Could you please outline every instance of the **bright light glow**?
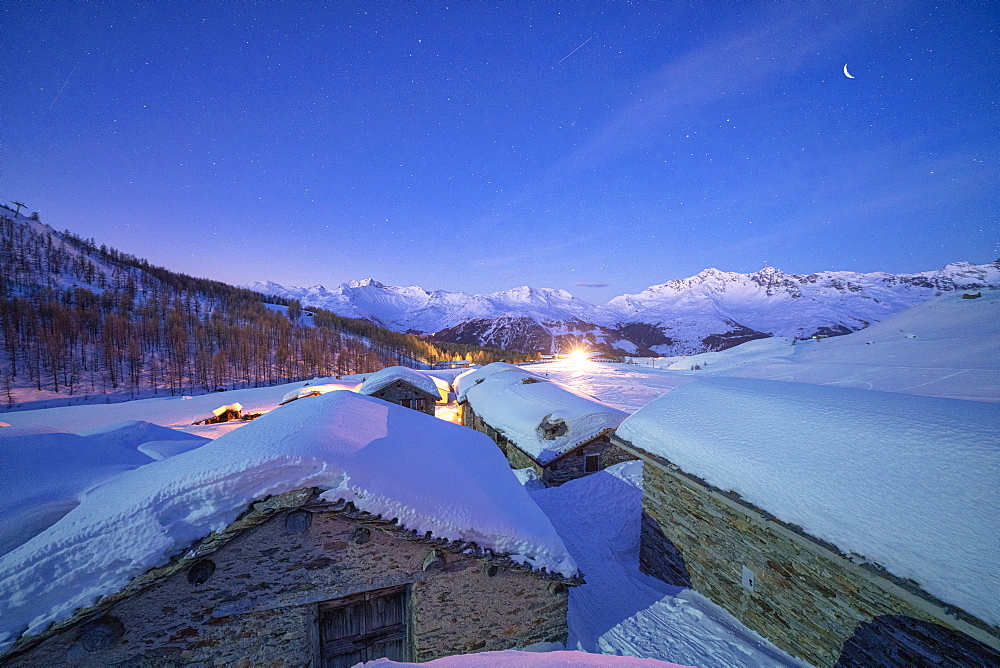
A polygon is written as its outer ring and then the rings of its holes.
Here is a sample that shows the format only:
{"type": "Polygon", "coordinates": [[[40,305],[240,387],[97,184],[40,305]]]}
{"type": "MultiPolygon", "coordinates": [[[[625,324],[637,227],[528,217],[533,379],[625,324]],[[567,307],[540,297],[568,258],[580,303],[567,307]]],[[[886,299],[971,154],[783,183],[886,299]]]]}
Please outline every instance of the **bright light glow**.
{"type": "Polygon", "coordinates": [[[586,351],[577,349],[570,351],[569,356],[569,360],[577,363],[581,363],[589,359],[589,353],[586,351]]]}

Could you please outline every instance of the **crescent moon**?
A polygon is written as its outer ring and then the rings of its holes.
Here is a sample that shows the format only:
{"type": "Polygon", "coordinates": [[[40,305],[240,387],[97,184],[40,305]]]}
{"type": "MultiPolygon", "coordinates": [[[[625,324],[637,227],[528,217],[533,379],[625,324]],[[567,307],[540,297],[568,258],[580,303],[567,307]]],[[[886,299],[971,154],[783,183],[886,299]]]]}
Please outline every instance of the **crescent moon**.
{"type": "Polygon", "coordinates": [[[843,70],[845,76],[852,79],[856,77],[851,75],[848,71],[848,66],[849,65],[845,64],[843,70]]]}

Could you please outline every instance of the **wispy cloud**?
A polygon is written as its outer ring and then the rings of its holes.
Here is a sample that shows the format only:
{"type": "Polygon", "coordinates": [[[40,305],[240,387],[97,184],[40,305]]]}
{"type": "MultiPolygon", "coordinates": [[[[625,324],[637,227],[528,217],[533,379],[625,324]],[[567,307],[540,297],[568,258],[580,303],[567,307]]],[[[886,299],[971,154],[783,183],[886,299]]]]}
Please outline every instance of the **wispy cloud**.
{"type": "Polygon", "coordinates": [[[608,287],[611,285],[608,283],[589,283],[582,280],[577,280],[575,285],[579,287],[594,288],[601,288],[608,287]]]}

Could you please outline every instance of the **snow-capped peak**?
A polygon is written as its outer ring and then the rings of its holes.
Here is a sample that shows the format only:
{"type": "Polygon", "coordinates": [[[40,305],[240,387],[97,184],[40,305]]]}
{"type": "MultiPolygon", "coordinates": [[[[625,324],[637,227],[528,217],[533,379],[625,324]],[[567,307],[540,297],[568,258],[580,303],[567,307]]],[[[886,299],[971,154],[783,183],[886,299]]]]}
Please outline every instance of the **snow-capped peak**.
{"type": "Polygon", "coordinates": [[[354,288],[372,287],[380,289],[385,289],[387,286],[370,277],[359,281],[351,281],[345,285],[349,287],[354,288]]]}

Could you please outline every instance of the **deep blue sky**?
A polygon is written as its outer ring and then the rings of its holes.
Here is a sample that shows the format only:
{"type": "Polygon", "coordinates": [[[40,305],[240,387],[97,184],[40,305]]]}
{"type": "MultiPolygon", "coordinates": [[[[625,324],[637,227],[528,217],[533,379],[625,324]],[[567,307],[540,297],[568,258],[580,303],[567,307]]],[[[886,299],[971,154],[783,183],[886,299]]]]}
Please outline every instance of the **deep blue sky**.
{"type": "Polygon", "coordinates": [[[797,274],[830,269],[906,272],[936,268],[950,261],[988,262],[1000,256],[998,125],[999,4],[971,1],[907,2],[675,2],[331,3],[117,3],[7,2],[0,10],[0,199],[24,201],[47,222],[187,273],[238,283],[264,279],[303,286],[372,277],[391,284],[481,293],[521,285],[563,288],[594,303],[705,269],[755,271],[766,263],[797,274]]]}

